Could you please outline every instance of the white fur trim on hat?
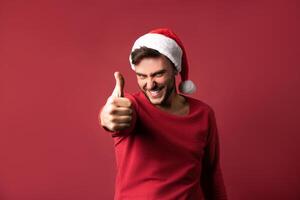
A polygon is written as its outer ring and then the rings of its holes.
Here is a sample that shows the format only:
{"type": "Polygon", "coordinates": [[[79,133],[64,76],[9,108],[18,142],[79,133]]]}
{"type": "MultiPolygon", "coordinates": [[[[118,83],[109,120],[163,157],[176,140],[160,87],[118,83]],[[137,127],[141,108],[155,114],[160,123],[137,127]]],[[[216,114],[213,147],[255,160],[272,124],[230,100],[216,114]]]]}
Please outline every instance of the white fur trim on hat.
{"type": "MultiPolygon", "coordinates": [[[[156,50],[167,57],[172,61],[176,68],[179,73],[181,70],[182,54],[182,50],[178,44],[172,39],[168,37],[161,34],[152,33],[148,33],[138,38],[135,42],[132,48],[131,52],[132,52],[136,49],[140,48],[144,46],[145,47],[151,48],[156,50]]],[[[130,63],[133,70],[135,70],[135,68],[133,64],[132,63],[131,56],[129,56],[130,63]]]]}

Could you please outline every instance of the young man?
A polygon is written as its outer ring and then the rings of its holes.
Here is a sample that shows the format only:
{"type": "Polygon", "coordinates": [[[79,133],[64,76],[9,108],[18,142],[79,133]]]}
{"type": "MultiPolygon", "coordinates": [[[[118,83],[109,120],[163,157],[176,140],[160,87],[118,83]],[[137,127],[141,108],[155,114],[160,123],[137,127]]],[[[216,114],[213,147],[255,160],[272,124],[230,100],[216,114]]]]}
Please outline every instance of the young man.
{"type": "Polygon", "coordinates": [[[169,29],[156,29],[136,39],[129,58],[131,66],[136,74],[140,92],[133,94],[123,94],[124,79],[119,72],[115,72],[116,87],[99,114],[100,125],[112,134],[115,146],[117,169],[115,200],[221,200],[226,200],[227,198],[224,184],[220,167],[220,158],[218,133],[214,113],[211,107],[202,101],[186,96],[181,93],[191,93],[195,91],[195,86],[192,81],[188,80],[188,65],[185,50],[179,38],[169,29]],[[182,81],[179,86],[180,93],[176,90],[175,76],[180,73],[182,81]]]}

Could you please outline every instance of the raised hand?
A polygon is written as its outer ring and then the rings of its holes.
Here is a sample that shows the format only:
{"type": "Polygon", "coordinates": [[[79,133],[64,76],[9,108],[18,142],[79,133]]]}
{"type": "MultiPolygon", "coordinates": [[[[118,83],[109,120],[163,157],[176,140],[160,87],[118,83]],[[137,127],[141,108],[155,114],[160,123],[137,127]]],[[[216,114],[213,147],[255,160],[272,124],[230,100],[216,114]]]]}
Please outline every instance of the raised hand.
{"type": "Polygon", "coordinates": [[[100,124],[105,127],[111,131],[118,131],[123,130],[130,127],[131,126],[133,110],[131,106],[132,105],[131,101],[127,98],[124,97],[124,89],[125,81],[123,76],[119,72],[115,72],[114,74],[116,82],[115,88],[114,89],[111,95],[102,109],[100,113],[100,124]]]}

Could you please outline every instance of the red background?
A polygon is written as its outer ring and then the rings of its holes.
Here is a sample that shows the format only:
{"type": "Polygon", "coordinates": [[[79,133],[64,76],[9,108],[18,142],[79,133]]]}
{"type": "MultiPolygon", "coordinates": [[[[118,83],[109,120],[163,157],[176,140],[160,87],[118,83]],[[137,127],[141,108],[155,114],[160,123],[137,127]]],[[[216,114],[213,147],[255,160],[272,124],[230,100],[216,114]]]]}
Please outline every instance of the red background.
{"type": "Polygon", "coordinates": [[[222,167],[229,197],[233,200],[300,199],[299,116],[299,23],[299,3],[295,0],[283,1],[201,1],[191,0],[141,1],[137,0],[119,1],[27,1],[1,0],[0,5],[0,93],[0,200],[53,200],[112,199],[114,190],[115,164],[112,138],[100,128],[97,120],[98,110],[112,91],[114,84],[113,71],[120,70],[126,78],[126,92],[133,92],[138,90],[134,74],[129,67],[128,56],[133,41],[139,36],[156,27],[170,27],[180,36],[186,47],[191,68],[190,78],[198,85],[198,91],[193,97],[201,99],[211,105],[215,109],[220,135],[222,154],[222,167]]]}

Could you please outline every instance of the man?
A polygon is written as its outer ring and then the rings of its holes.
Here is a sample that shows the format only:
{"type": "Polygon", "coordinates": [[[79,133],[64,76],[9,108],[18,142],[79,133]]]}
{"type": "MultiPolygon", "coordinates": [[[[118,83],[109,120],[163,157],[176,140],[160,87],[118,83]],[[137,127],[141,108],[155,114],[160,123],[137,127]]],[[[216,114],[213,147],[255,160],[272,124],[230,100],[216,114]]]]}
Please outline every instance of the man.
{"type": "Polygon", "coordinates": [[[135,94],[124,94],[124,79],[119,72],[115,72],[116,87],[99,114],[100,125],[112,134],[115,146],[117,169],[115,200],[205,200],[223,200],[227,199],[220,166],[219,144],[218,133],[214,113],[210,106],[203,102],[187,96],[181,93],[191,93],[195,91],[195,86],[192,81],[188,80],[188,65],[185,51],[182,43],[176,35],[170,29],[156,29],[137,39],[133,45],[129,60],[132,68],[136,74],[139,87],[141,91],[135,94]],[[177,92],[175,76],[180,73],[182,81],[177,92]]]}

